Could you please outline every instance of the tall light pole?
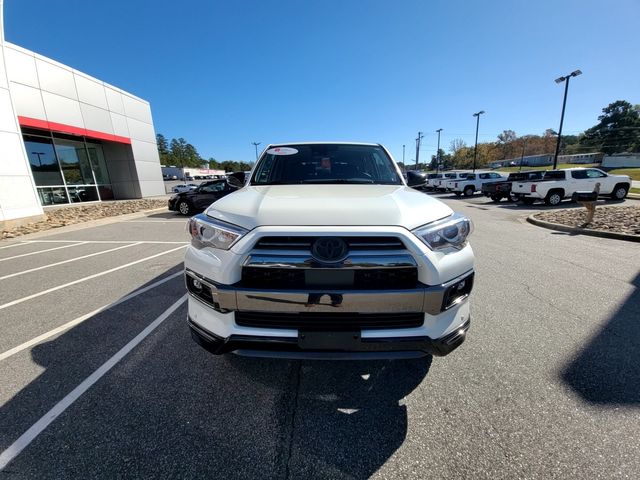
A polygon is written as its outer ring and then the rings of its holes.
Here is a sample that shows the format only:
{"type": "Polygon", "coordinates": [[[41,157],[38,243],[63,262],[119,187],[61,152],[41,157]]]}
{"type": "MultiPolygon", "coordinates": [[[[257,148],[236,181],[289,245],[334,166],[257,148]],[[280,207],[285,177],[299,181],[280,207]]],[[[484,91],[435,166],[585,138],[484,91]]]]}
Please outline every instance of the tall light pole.
{"type": "Polygon", "coordinates": [[[256,162],[258,159],[258,146],[262,143],[260,142],[252,142],[255,148],[255,152],[256,162]]]}
{"type": "Polygon", "coordinates": [[[479,125],[479,121],[480,115],[485,113],[485,111],[480,111],[473,114],[473,116],[477,118],[476,130],[475,141],[474,153],[473,168],[473,172],[475,172],[476,167],[477,149],[478,135],[479,125]]]}
{"type": "Polygon", "coordinates": [[[418,131],[418,136],[416,139],[416,166],[416,170],[418,170],[419,157],[421,141],[424,136],[423,132],[418,131]]]}
{"type": "Polygon", "coordinates": [[[403,144],[402,147],[403,148],[402,159],[403,169],[406,170],[405,159],[405,144],[403,144]]]}
{"type": "Polygon", "coordinates": [[[438,134],[437,146],[436,159],[436,172],[437,174],[439,170],[440,160],[439,152],[440,138],[441,131],[444,130],[441,128],[436,130],[436,131],[438,134]]]}
{"type": "Polygon", "coordinates": [[[582,74],[581,70],[578,69],[565,76],[560,77],[555,80],[556,83],[560,83],[565,82],[565,86],[563,104],[562,108],[560,124],[558,134],[556,147],[554,156],[554,160],[553,169],[557,169],[557,161],[559,153],[562,132],[563,122],[565,111],[569,83],[570,77],[575,77],[582,74]]]}

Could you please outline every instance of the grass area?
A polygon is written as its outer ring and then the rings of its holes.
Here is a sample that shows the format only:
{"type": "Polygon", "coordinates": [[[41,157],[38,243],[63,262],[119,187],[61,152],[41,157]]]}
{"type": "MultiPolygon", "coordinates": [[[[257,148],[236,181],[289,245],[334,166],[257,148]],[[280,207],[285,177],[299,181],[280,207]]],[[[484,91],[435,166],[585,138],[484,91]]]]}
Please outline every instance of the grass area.
{"type": "MultiPolygon", "coordinates": [[[[609,173],[619,175],[626,175],[630,176],[633,180],[640,181],[640,168],[624,168],[622,169],[617,169],[609,170],[608,174],[609,173]]],[[[633,192],[636,193],[640,193],[640,192],[633,192]]]]}
{"type": "Polygon", "coordinates": [[[629,189],[630,193],[639,194],[640,194],[640,188],[635,188],[633,187],[629,189]]]}

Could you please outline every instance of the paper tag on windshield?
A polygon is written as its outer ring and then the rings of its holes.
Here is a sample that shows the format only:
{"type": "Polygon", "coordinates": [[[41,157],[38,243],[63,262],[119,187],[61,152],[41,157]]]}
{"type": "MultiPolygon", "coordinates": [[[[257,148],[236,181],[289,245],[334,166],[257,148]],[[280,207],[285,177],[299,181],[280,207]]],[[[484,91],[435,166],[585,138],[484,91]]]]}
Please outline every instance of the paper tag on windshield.
{"type": "Polygon", "coordinates": [[[298,150],[294,148],[286,147],[275,147],[277,148],[272,148],[266,151],[267,154],[276,155],[293,155],[298,153],[298,150]]]}

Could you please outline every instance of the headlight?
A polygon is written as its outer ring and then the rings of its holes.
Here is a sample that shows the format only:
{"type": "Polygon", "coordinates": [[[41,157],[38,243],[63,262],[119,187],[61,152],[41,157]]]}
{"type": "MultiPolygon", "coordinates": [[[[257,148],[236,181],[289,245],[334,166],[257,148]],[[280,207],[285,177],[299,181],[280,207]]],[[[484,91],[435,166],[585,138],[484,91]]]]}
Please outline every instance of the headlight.
{"type": "Polygon", "coordinates": [[[411,231],[432,250],[439,250],[451,247],[460,249],[465,246],[467,242],[467,238],[473,230],[473,225],[470,219],[459,213],[455,213],[449,217],[426,225],[411,231]]]}
{"type": "Polygon", "coordinates": [[[240,227],[208,217],[204,214],[199,214],[189,219],[187,226],[188,231],[192,238],[191,243],[194,247],[199,249],[208,247],[227,250],[243,236],[248,231],[240,227]]]}

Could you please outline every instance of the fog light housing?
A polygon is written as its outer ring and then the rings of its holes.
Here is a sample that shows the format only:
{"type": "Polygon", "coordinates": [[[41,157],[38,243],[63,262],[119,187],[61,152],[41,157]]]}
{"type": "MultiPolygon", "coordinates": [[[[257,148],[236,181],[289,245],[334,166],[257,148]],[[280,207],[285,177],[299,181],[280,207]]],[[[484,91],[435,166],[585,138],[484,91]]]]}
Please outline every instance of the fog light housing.
{"type": "Polygon", "coordinates": [[[447,310],[459,304],[469,296],[473,287],[474,273],[471,274],[459,280],[448,286],[444,293],[441,311],[447,310]]]}

